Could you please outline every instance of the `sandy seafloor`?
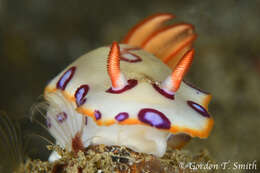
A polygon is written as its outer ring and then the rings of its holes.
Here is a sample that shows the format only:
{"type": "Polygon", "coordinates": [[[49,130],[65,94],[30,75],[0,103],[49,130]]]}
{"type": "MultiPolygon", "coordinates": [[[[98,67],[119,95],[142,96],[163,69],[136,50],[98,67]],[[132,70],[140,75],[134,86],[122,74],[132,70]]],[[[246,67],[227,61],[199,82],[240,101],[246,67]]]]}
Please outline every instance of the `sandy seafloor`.
{"type": "MultiPolygon", "coordinates": [[[[198,38],[195,43],[195,58],[192,66],[185,79],[202,89],[209,92],[214,96],[208,109],[215,120],[215,125],[209,138],[205,140],[194,139],[184,148],[190,151],[196,151],[206,148],[213,159],[220,163],[228,161],[244,164],[256,161],[258,170],[260,166],[260,132],[259,128],[260,122],[260,22],[260,1],[255,0],[247,1],[238,0],[200,1],[193,0],[179,1],[168,0],[160,1],[153,0],[133,1],[66,1],[40,0],[0,0],[0,96],[0,109],[6,111],[11,118],[20,121],[23,134],[35,133],[48,137],[47,133],[42,131],[37,124],[32,125],[23,118],[31,115],[30,108],[41,96],[46,83],[67,65],[81,55],[95,48],[109,44],[113,41],[122,39],[125,33],[137,22],[145,17],[157,12],[170,12],[177,16],[176,21],[183,21],[193,24],[198,34],[198,38]]],[[[27,152],[31,158],[45,159],[49,156],[45,147],[47,143],[43,140],[34,138],[29,141],[27,152]]],[[[243,172],[257,172],[257,170],[236,170],[243,172]]]]}

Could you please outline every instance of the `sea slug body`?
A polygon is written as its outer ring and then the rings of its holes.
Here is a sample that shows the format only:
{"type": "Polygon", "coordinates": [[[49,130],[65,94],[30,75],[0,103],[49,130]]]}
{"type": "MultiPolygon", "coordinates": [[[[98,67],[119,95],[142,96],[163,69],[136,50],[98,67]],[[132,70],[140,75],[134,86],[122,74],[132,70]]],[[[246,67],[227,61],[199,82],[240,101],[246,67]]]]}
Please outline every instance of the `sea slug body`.
{"type": "MultiPolygon", "coordinates": [[[[44,96],[50,105],[47,109],[46,122],[50,133],[56,139],[56,143],[62,147],[76,152],[85,147],[100,144],[126,146],[135,151],[151,154],[161,157],[165,154],[168,140],[174,140],[173,136],[182,135],[192,137],[207,138],[213,126],[213,118],[208,112],[208,105],[212,95],[193,87],[183,80],[193,60],[194,52],[192,45],[197,36],[192,25],[183,23],[166,26],[164,23],[175,17],[171,14],[161,13],[149,17],[133,27],[121,42],[114,42],[110,45],[96,49],[82,56],[66,68],[51,81],[45,89],[44,96]]],[[[178,148],[188,141],[179,137],[178,145],[172,147],[178,148]]]]}

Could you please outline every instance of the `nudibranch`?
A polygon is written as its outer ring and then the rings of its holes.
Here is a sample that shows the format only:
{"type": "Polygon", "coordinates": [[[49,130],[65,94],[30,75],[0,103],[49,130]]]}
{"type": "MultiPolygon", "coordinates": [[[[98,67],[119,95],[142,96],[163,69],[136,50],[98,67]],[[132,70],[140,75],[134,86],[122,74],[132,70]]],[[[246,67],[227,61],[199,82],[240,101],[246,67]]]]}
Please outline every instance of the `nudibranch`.
{"type": "MultiPolygon", "coordinates": [[[[126,36],[120,43],[114,42],[110,45],[96,49],[82,56],[66,68],[47,85],[44,96],[49,104],[46,117],[48,130],[56,140],[56,144],[68,150],[76,152],[90,145],[95,145],[99,144],[125,146],[138,152],[142,152],[161,157],[165,153],[168,140],[177,148],[183,145],[189,137],[207,138],[213,126],[213,119],[207,111],[211,95],[195,88],[183,80],[185,74],[188,70],[193,59],[194,51],[192,44],[196,37],[193,26],[189,24],[181,23],[166,26],[165,22],[175,17],[171,14],[161,13],[147,18],[132,28],[126,36]]],[[[52,154],[50,160],[57,159],[58,155],[52,154]]]]}

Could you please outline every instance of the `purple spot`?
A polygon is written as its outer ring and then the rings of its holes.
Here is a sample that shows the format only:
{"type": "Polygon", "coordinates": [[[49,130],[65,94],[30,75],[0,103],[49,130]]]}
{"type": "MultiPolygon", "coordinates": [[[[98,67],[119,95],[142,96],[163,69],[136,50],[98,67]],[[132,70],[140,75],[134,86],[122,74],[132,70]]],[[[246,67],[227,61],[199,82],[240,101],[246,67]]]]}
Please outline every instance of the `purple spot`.
{"type": "Polygon", "coordinates": [[[63,90],[65,90],[66,87],[68,83],[72,78],[75,72],[76,68],[74,65],[73,67],[72,67],[65,72],[60,78],[56,85],[56,88],[63,90]]]}
{"type": "Polygon", "coordinates": [[[47,117],[46,120],[46,124],[48,128],[51,128],[51,121],[49,117],[47,117]]]}
{"type": "Polygon", "coordinates": [[[171,125],[171,123],[167,117],[161,112],[157,110],[149,108],[144,108],[146,109],[142,109],[138,114],[138,119],[144,123],[148,124],[154,127],[162,129],[170,129],[171,125]]]}
{"type": "Polygon", "coordinates": [[[102,114],[101,113],[99,110],[95,110],[94,113],[94,115],[96,119],[97,120],[101,119],[102,114]]]}
{"type": "Polygon", "coordinates": [[[153,85],[154,89],[160,93],[160,94],[169,99],[174,100],[174,94],[172,94],[168,93],[159,87],[158,85],[154,84],[153,85]]]}
{"type": "Polygon", "coordinates": [[[82,85],[78,88],[77,89],[74,95],[74,96],[76,99],[76,103],[78,107],[82,105],[86,102],[86,98],[85,97],[89,89],[89,86],[87,85],[82,85]]]}
{"type": "Polygon", "coordinates": [[[131,89],[136,86],[138,82],[136,81],[138,80],[132,79],[131,79],[127,81],[128,83],[125,87],[119,90],[113,90],[112,87],[107,90],[106,92],[112,93],[115,94],[119,94],[123,92],[131,89]]]}
{"type": "Polygon", "coordinates": [[[133,53],[132,53],[128,51],[133,51],[140,50],[140,48],[134,47],[132,48],[121,48],[120,50],[121,54],[120,59],[124,61],[126,61],[132,63],[139,62],[143,60],[137,55],[133,53]]]}
{"type": "Polygon", "coordinates": [[[189,100],[188,102],[187,100],[187,103],[190,107],[203,116],[209,118],[210,116],[206,109],[200,105],[194,102],[189,100]]]}
{"type": "Polygon", "coordinates": [[[122,53],[120,57],[121,60],[126,61],[132,63],[134,63],[142,61],[142,60],[139,56],[129,52],[125,52],[127,53],[122,53]]]}
{"type": "Polygon", "coordinates": [[[88,117],[85,117],[85,125],[87,125],[88,121],[88,117]]]}
{"type": "Polygon", "coordinates": [[[122,112],[118,114],[117,114],[115,118],[117,121],[122,121],[128,118],[129,116],[130,115],[126,112],[122,112]]]}
{"type": "Polygon", "coordinates": [[[60,112],[60,113],[56,115],[57,120],[59,123],[63,123],[67,118],[67,114],[64,112],[60,112]]]}

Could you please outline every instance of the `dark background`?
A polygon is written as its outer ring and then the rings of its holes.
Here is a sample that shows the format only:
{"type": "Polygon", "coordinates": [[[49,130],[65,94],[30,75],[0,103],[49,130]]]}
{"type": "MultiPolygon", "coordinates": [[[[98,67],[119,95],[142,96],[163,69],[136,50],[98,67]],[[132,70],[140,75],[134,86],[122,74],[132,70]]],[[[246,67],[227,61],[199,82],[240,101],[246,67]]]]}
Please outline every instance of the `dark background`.
{"type": "MultiPolygon", "coordinates": [[[[193,150],[207,148],[214,159],[220,162],[229,160],[243,162],[258,160],[259,167],[260,154],[259,150],[260,146],[260,62],[260,1],[229,0],[207,1],[190,0],[178,1],[171,0],[159,1],[154,0],[134,1],[95,1],[80,0],[76,1],[56,0],[0,0],[0,109],[6,111],[12,118],[19,119],[31,116],[30,108],[41,96],[46,83],[71,62],[81,55],[93,49],[110,43],[115,40],[120,41],[130,28],[145,17],[158,12],[170,12],[177,16],[176,21],[184,21],[194,25],[198,34],[198,38],[195,43],[195,58],[192,66],[186,77],[188,81],[203,89],[212,93],[213,97],[209,110],[215,120],[215,125],[210,137],[205,140],[195,139],[186,148],[193,150]]],[[[24,129],[34,131],[33,127],[26,125],[24,129]]]]}

